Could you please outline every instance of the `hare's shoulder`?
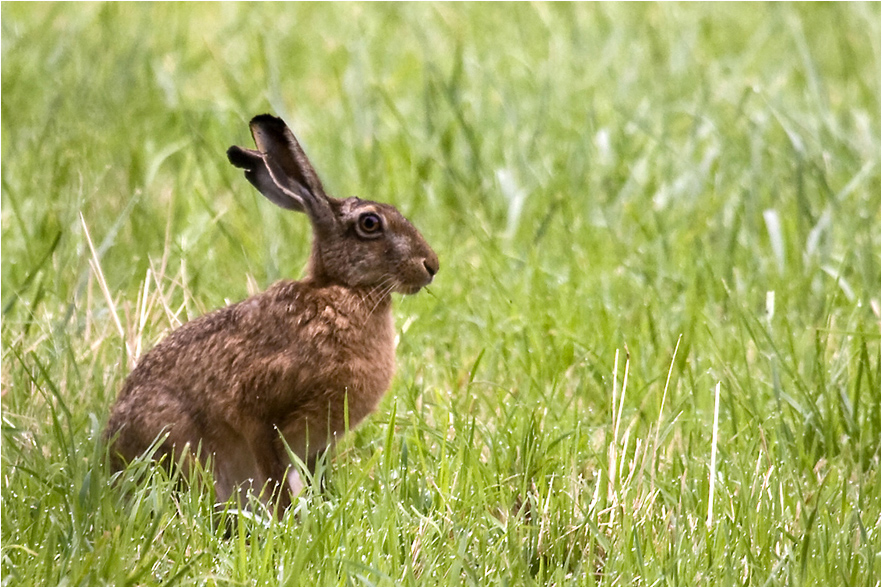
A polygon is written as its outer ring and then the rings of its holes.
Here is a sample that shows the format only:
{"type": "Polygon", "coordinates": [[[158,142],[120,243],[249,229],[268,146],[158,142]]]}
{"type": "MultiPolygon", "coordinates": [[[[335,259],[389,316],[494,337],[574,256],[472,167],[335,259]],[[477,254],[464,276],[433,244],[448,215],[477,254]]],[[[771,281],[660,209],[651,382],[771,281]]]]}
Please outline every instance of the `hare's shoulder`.
{"type": "Polygon", "coordinates": [[[319,285],[308,280],[278,282],[261,294],[239,303],[237,313],[243,322],[257,320],[265,324],[274,325],[279,321],[301,327],[317,336],[322,334],[346,336],[366,328],[374,330],[375,322],[391,326],[391,300],[387,297],[375,300],[371,292],[338,285],[319,285]]]}

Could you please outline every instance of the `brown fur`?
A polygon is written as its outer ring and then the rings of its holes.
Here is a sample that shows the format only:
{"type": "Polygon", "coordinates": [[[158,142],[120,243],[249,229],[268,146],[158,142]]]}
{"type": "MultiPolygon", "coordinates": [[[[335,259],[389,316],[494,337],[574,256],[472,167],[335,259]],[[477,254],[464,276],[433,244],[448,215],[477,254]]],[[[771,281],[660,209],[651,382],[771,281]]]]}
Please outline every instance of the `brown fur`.
{"type": "MultiPolygon", "coordinates": [[[[308,276],[300,281],[281,281],[264,292],[184,324],[143,357],[126,381],[111,413],[105,436],[113,442],[113,453],[117,467],[145,452],[160,435],[168,435],[158,451],[176,460],[192,458],[198,446],[203,464],[211,456],[219,500],[226,500],[238,487],[271,488],[282,483],[291,465],[280,434],[299,458],[306,462],[347,429],[355,426],[374,410],[391,382],[395,363],[391,291],[412,294],[430,282],[438,269],[438,259],[415,228],[389,205],[352,198],[339,200],[327,196],[300,146],[281,120],[263,114],[250,123],[259,150],[230,148],[230,161],[246,170],[246,177],[269,199],[283,207],[308,213],[315,233],[308,276]]],[[[278,494],[281,506],[287,505],[291,496],[283,491],[278,494]]],[[[291,479],[292,491],[297,492],[299,480],[291,479]]]]}

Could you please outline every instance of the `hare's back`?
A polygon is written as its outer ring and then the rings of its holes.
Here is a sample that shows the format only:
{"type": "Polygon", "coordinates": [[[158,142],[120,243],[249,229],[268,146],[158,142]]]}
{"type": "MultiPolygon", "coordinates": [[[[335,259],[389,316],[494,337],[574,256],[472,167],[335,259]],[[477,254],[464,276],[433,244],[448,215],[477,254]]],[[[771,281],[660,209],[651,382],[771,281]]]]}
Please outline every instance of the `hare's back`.
{"type": "Polygon", "coordinates": [[[233,305],[214,311],[187,323],[174,331],[141,358],[126,382],[120,399],[143,390],[152,393],[158,388],[174,390],[176,394],[200,404],[255,400],[256,388],[260,388],[262,401],[270,400],[267,395],[282,394],[288,402],[296,401],[298,394],[293,388],[307,388],[319,384],[319,380],[354,359],[352,354],[371,356],[379,335],[385,348],[392,344],[391,322],[379,331],[365,328],[371,317],[358,296],[334,287],[317,288],[305,282],[281,281],[263,292],[233,305]]]}

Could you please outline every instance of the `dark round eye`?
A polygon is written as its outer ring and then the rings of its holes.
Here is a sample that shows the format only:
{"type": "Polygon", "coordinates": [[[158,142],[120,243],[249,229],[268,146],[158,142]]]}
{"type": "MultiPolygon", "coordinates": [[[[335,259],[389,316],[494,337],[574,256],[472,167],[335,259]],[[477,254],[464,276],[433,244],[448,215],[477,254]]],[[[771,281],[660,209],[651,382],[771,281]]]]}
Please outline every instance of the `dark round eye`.
{"type": "Polygon", "coordinates": [[[366,235],[371,235],[379,233],[382,229],[382,222],[379,216],[376,213],[368,212],[363,214],[359,217],[358,224],[360,231],[366,235]]]}

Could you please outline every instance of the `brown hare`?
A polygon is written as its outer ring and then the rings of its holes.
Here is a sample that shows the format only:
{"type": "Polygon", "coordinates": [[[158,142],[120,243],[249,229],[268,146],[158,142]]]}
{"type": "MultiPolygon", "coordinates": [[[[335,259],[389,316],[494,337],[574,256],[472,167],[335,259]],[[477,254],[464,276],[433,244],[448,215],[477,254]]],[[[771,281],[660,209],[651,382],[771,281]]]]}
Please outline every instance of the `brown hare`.
{"type": "Polygon", "coordinates": [[[375,409],[390,383],[396,365],[391,293],[414,294],[431,282],[439,267],[439,259],[418,231],[393,206],[352,197],[340,200],[326,195],[320,180],[295,137],[280,118],[260,114],[249,123],[257,150],[230,147],[227,157],[263,195],[278,206],[307,214],[314,234],[307,276],[299,281],[280,281],[261,294],[205,315],[178,328],[142,357],[127,379],[111,412],[105,434],[116,469],[146,451],[160,438],[158,454],[179,462],[197,459],[213,468],[217,496],[222,502],[243,487],[275,493],[281,513],[303,484],[292,465],[284,443],[307,464],[349,427],[354,427],[375,409]],[[283,488],[287,477],[290,492],[283,488]]]}

